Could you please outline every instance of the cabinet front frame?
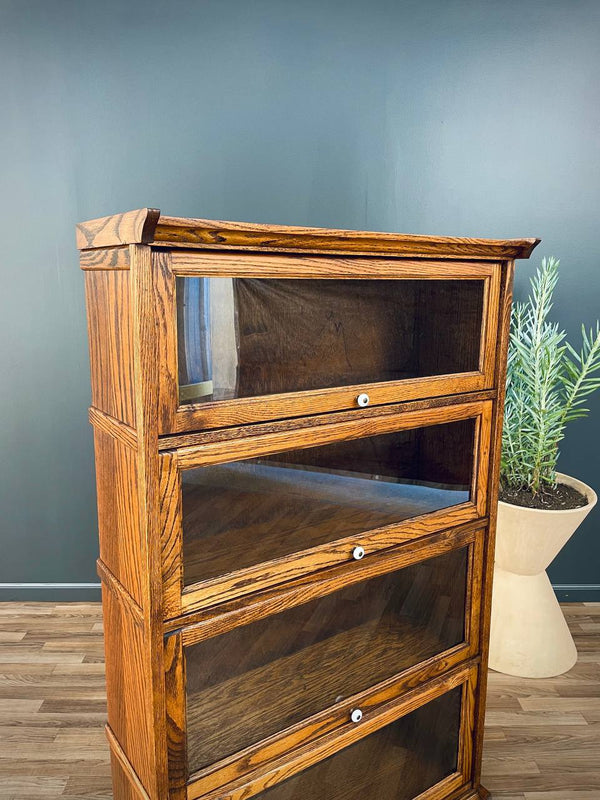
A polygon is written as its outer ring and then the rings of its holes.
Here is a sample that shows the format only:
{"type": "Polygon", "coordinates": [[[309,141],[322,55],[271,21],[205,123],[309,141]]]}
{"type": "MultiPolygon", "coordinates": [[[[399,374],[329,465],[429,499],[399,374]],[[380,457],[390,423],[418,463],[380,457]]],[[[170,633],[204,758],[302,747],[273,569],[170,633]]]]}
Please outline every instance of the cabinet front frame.
{"type": "Polygon", "coordinates": [[[159,433],[164,434],[216,428],[356,408],[356,396],[368,392],[372,406],[493,388],[497,337],[501,268],[500,262],[397,259],[288,256],[223,252],[219,253],[163,250],[153,248],[154,309],[159,351],[162,355],[159,384],[159,433]],[[194,404],[180,404],[178,383],[176,277],[217,277],[362,279],[435,280],[480,280],[484,283],[479,365],[475,371],[400,380],[240,398],[194,404]]]}
{"type": "Polygon", "coordinates": [[[185,447],[161,453],[159,457],[162,572],[164,617],[168,619],[292,580],[302,575],[352,560],[351,553],[358,540],[369,554],[426,536],[437,531],[484,517],[487,512],[488,466],[491,443],[491,427],[493,400],[468,402],[411,411],[398,411],[384,416],[359,418],[297,430],[291,429],[185,447]],[[472,419],[476,419],[472,461],[471,499],[462,503],[340,539],[189,585],[184,584],[182,493],[182,470],[243,460],[288,450],[307,448],[340,441],[472,419]]]}
{"type": "Polygon", "coordinates": [[[438,680],[479,653],[481,605],[480,598],[486,528],[480,524],[470,524],[450,535],[446,532],[431,537],[424,543],[419,542],[381,554],[369,564],[357,564],[350,575],[344,568],[338,567],[316,577],[306,578],[284,590],[267,592],[241,604],[234,601],[220,608],[204,612],[196,622],[168,633],[165,639],[165,681],[167,701],[167,735],[170,781],[173,787],[193,786],[189,799],[203,796],[256,770],[264,770],[271,762],[292,757],[295,752],[314,747],[322,738],[343,736],[352,709],[361,706],[367,719],[390,707],[399,707],[425,684],[438,680]],[[186,671],[185,648],[245,625],[334,592],[353,583],[358,583],[463,548],[468,547],[465,606],[465,630],[462,642],[338,703],[190,775],[187,756],[186,671]]]}

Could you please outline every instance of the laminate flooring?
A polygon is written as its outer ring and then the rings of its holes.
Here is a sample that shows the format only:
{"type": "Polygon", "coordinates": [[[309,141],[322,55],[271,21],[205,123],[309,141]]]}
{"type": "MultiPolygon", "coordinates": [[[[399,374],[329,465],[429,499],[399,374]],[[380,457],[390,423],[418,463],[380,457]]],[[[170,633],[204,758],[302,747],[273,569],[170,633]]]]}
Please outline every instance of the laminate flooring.
{"type": "MultiPolygon", "coordinates": [[[[2,603],[0,607],[0,800],[47,800],[66,797],[70,800],[110,800],[111,794],[108,748],[103,729],[106,714],[103,659],[102,617],[100,604],[2,603]]],[[[553,679],[527,680],[490,672],[486,722],[483,781],[495,800],[600,800],[600,603],[562,605],[578,648],[579,660],[571,672],[553,679]]]]}

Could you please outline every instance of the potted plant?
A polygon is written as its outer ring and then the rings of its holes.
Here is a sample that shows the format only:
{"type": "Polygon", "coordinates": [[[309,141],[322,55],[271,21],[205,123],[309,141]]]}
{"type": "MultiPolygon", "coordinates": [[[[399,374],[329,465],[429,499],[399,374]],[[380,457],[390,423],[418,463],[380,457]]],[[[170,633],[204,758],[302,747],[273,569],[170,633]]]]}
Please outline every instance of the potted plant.
{"type": "Polygon", "coordinates": [[[597,502],[596,494],[588,485],[556,470],[560,446],[567,424],[588,414],[584,404],[591,393],[600,387],[600,324],[588,331],[583,325],[581,350],[577,351],[566,340],[564,331],[548,319],[558,278],[559,260],[547,258],[531,281],[531,293],[526,301],[513,306],[510,334],[500,480],[489,665],[497,671],[524,677],[548,677],[560,674],[571,668],[577,659],[575,646],[545,570],[597,502]]]}

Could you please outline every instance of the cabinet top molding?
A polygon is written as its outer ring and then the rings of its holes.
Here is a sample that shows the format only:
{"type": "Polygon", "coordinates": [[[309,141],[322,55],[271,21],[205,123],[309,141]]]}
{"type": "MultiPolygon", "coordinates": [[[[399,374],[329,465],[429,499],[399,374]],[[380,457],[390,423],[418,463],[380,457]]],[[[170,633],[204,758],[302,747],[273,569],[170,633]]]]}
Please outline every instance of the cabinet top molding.
{"type": "Polygon", "coordinates": [[[136,244],[147,244],[175,248],[221,249],[348,254],[451,258],[462,257],[494,260],[528,258],[541,239],[534,238],[509,239],[505,240],[417,235],[247,223],[163,216],[158,209],[145,208],[79,223],[76,227],[77,248],[81,250],[136,244]]]}

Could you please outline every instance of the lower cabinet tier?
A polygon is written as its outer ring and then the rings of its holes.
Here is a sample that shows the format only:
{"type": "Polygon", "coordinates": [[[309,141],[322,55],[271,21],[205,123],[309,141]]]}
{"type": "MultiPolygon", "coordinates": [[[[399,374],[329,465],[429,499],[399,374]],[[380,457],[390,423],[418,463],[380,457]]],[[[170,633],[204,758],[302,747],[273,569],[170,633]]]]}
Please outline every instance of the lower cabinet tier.
{"type": "Polygon", "coordinates": [[[458,764],[461,709],[461,688],[458,687],[337,753],[259,795],[265,800],[341,800],[411,800],[457,771],[458,764]]]}
{"type": "Polygon", "coordinates": [[[475,702],[478,672],[477,666],[471,662],[419,687],[379,709],[363,713],[357,706],[352,720],[336,733],[323,736],[313,743],[263,765],[260,769],[220,787],[209,788],[201,781],[192,781],[187,788],[187,800],[245,800],[254,796],[259,800],[401,800],[441,800],[468,786],[472,779],[475,702]]]}

